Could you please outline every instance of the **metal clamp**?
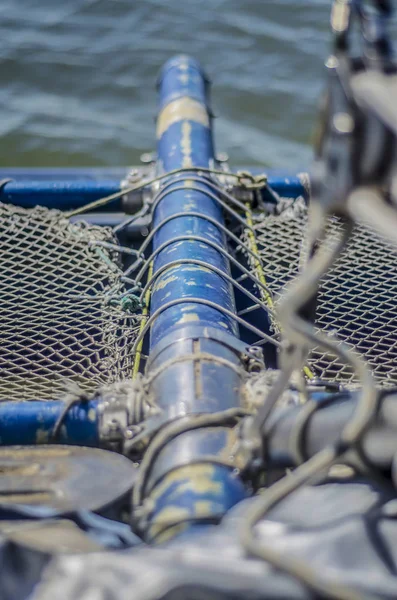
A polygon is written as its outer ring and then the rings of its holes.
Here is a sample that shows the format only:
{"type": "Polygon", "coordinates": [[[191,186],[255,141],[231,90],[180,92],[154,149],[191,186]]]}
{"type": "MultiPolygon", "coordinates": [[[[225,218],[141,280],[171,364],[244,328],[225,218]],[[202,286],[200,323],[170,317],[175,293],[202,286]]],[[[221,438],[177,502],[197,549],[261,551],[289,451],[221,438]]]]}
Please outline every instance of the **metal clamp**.
{"type": "Polygon", "coordinates": [[[99,407],[100,422],[99,427],[100,437],[103,441],[111,443],[119,443],[124,436],[122,432],[128,427],[129,415],[128,409],[125,403],[122,402],[116,394],[104,396],[103,400],[99,407]]]}
{"type": "MultiPolygon", "coordinates": [[[[122,200],[122,207],[126,214],[134,214],[143,206],[146,201],[150,201],[152,198],[152,192],[151,188],[147,186],[144,186],[140,189],[123,195],[122,200]]],[[[133,168],[127,173],[125,177],[120,183],[121,190],[128,190],[139,184],[144,184],[145,179],[149,181],[154,177],[155,171],[155,165],[152,163],[147,166],[140,168],[133,168]]]]}
{"type": "Polygon", "coordinates": [[[142,378],[136,378],[135,380],[120,382],[104,388],[97,393],[101,399],[98,407],[99,423],[99,431],[100,439],[111,446],[121,446],[123,449],[125,440],[131,438],[131,433],[138,428],[149,415],[153,413],[153,407],[143,385],[142,378]]]}
{"type": "Polygon", "coordinates": [[[201,338],[208,339],[219,342],[236,353],[244,364],[249,372],[256,372],[265,368],[262,348],[258,346],[250,346],[228,333],[212,327],[203,327],[192,325],[177,330],[163,339],[160,343],[158,343],[151,354],[148,366],[155,361],[157,356],[166,348],[172,344],[179,342],[185,339],[197,339],[201,338]]]}
{"type": "Polygon", "coordinates": [[[242,355],[243,362],[245,363],[247,371],[250,373],[254,373],[259,372],[265,369],[265,366],[262,347],[257,346],[247,346],[245,350],[242,355]]]}

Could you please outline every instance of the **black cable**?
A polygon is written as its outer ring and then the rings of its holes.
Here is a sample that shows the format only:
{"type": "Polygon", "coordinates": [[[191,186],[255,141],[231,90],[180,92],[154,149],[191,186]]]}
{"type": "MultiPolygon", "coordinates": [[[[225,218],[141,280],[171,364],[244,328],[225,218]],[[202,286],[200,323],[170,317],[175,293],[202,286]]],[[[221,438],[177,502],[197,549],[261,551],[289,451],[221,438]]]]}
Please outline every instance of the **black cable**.
{"type": "Polygon", "coordinates": [[[75,405],[79,403],[85,403],[89,401],[89,397],[85,395],[80,396],[74,396],[64,401],[64,406],[61,411],[56,421],[50,434],[50,439],[52,442],[56,442],[62,425],[70,409],[75,405]]]}
{"type": "Polygon", "coordinates": [[[0,181],[0,192],[3,192],[6,185],[9,183],[15,181],[11,178],[5,178],[1,180],[0,181]]]}

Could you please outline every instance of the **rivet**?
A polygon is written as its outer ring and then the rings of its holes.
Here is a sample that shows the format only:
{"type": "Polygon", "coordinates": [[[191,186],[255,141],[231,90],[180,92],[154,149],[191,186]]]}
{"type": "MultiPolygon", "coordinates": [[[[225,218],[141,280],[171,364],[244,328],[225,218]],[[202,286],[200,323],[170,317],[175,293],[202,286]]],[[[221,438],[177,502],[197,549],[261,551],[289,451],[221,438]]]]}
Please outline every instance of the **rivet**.
{"type": "Polygon", "coordinates": [[[343,134],[350,133],[354,130],[354,120],[348,113],[342,112],[336,114],[333,119],[333,126],[336,131],[343,134]]]}

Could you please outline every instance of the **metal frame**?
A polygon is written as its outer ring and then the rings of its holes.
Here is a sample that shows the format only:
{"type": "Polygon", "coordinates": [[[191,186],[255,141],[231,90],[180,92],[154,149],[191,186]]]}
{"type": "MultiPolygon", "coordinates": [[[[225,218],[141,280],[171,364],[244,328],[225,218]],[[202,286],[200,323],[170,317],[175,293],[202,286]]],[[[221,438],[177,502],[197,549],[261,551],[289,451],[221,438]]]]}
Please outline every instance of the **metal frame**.
{"type": "MultiPolygon", "coordinates": [[[[15,204],[27,208],[35,206],[39,204],[53,209],[66,210],[80,208],[93,201],[122,191],[125,186],[125,181],[130,169],[126,167],[120,167],[116,169],[50,169],[28,169],[20,168],[0,169],[0,181],[5,181],[0,191],[0,202],[15,204]]],[[[270,171],[268,175],[269,186],[280,196],[290,197],[307,196],[308,192],[305,186],[305,177],[292,173],[274,174],[270,171]]],[[[124,210],[122,197],[106,205],[104,211],[111,212],[124,210]]],[[[263,199],[270,200],[265,188],[262,193],[263,199]]],[[[136,192],[135,196],[138,200],[141,194],[136,192]]],[[[135,171],[141,167],[130,168],[135,171]]]]}

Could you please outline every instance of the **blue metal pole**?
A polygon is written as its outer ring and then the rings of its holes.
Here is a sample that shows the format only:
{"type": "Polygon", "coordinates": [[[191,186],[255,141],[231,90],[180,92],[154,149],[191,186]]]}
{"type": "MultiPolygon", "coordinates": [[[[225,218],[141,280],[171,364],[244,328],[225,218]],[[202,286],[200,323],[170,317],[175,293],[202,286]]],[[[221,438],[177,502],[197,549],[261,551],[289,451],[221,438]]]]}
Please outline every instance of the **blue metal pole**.
{"type": "Polygon", "coordinates": [[[80,182],[84,181],[101,182],[105,180],[108,181],[120,182],[126,178],[131,170],[131,166],[120,166],[116,167],[0,167],[0,180],[9,178],[18,182],[26,181],[27,182],[37,182],[42,181],[46,182],[53,181],[62,182],[73,181],[80,182]]]}
{"type": "Polygon", "coordinates": [[[98,400],[93,400],[77,403],[69,408],[64,417],[56,441],[51,438],[52,432],[65,407],[64,401],[35,401],[19,402],[9,401],[0,403],[0,445],[26,445],[43,444],[51,442],[91,446],[98,446],[100,442],[98,430],[98,400]]]}
{"type": "MultiPolygon", "coordinates": [[[[238,329],[232,316],[235,310],[233,290],[227,281],[211,269],[211,264],[224,272],[229,273],[229,264],[223,253],[207,243],[217,244],[222,251],[227,249],[225,237],[221,229],[206,220],[207,215],[224,226],[223,213],[218,203],[210,195],[204,179],[198,192],[187,172],[168,180],[163,188],[169,192],[158,204],[154,214],[153,227],[157,227],[171,215],[179,215],[161,226],[153,241],[154,252],[161,248],[154,262],[154,273],[168,265],[168,269],[160,273],[153,288],[150,310],[159,315],[151,328],[150,351],[148,370],[152,377],[151,394],[170,421],[193,414],[210,414],[240,407],[241,359],[236,349],[238,345],[238,329]],[[178,264],[178,260],[191,258],[207,262],[209,269],[194,264],[178,264]],[[201,213],[203,217],[183,215],[192,211],[201,213]],[[180,235],[186,239],[172,242],[180,235]]],[[[147,477],[144,494],[153,510],[146,517],[146,538],[153,541],[164,541],[194,524],[201,525],[218,519],[232,506],[246,496],[246,492],[229,455],[235,441],[236,431],[225,423],[225,426],[206,427],[182,433],[166,443],[158,452],[147,477]]],[[[207,95],[208,83],[198,63],[189,57],[180,56],[168,61],[162,71],[159,83],[160,106],[157,124],[158,158],[161,171],[166,172],[182,167],[212,167],[214,158],[210,113],[207,95]]]]}
{"type": "MultiPolygon", "coordinates": [[[[25,170],[19,169],[5,170],[0,169],[0,181],[9,177],[13,179],[0,188],[0,202],[6,203],[28,208],[38,205],[61,210],[69,210],[79,208],[98,199],[117,193],[121,191],[122,178],[114,178],[114,173],[110,169],[109,176],[106,170],[99,172],[101,176],[93,177],[92,170],[72,172],[66,169],[55,170],[33,169],[25,170]]],[[[269,187],[280,196],[290,198],[301,196],[307,198],[307,190],[302,184],[302,178],[296,175],[285,173],[273,174],[269,171],[268,176],[269,187]]],[[[122,197],[111,202],[99,210],[108,211],[122,211],[125,207],[122,197]]],[[[265,187],[262,191],[262,197],[265,202],[275,200],[265,187]]],[[[138,192],[134,196],[133,207],[137,206],[142,195],[138,192]]],[[[127,204],[127,210],[130,210],[131,199],[127,204]]]]}
{"type": "MultiPolygon", "coordinates": [[[[14,204],[26,208],[30,208],[38,205],[61,210],[67,210],[75,208],[79,208],[91,202],[99,199],[119,192],[121,188],[120,181],[114,180],[90,181],[61,180],[35,181],[11,181],[5,184],[0,192],[0,202],[14,204]]],[[[122,202],[120,197],[107,205],[105,210],[120,210],[122,202]]]]}

